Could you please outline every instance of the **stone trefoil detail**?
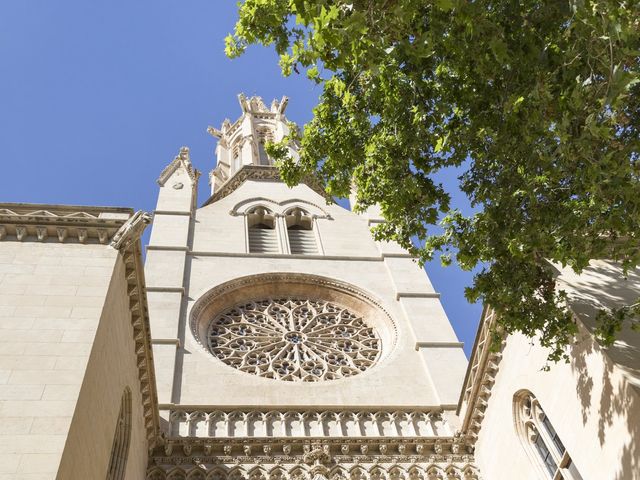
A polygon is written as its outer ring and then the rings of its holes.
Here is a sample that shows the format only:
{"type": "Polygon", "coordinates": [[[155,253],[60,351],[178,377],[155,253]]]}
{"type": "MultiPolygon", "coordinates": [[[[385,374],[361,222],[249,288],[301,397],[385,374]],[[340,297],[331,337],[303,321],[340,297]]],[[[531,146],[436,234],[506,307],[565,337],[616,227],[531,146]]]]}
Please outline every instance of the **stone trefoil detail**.
{"type": "Polygon", "coordinates": [[[207,336],[208,346],[212,354],[227,364],[242,371],[264,377],[289,381],[300,381],[313,382],[343,378],[355,375],[371,367],[380,355],[380,341],[375,330],[366,324],[363,318],[340,306],[326,301],[294,298],[279,298],[253,301],[228,309],[216,316],[210,323],[207,336]]]}

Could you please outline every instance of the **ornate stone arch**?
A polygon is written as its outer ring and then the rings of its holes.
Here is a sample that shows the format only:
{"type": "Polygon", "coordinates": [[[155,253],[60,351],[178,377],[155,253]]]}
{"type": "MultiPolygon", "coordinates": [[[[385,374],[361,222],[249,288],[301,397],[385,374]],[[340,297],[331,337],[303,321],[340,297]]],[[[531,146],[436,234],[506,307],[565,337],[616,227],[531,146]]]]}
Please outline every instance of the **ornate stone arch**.
{"type": "Polygon", "coordinates": [[[131,390],[126,386],[121,397],[120,408],[113,440],[109,464],[107,471],[107,480],[123,480],[125,475],[127,461],[128,457],[131,434],[132,422],[132,407],[131,390]]]}
{"type": "Polygon", "coordinates": [[[166,480],[186,480],[186,475],[185,471],[181,468],[179,467],[175,467],[167,473],[166,480]]]}
{"type": "Polygon", "coordinates": [[[206,480],[206,473],[203,469],[199,468],[196,468],[189,472],[189,473],[186,480],[206,480]]]}
{"type": "Polygon", "coordinates": [[[550,419],[545,412],[536,397],[531,391],[523,389],[515,393],[513,401],[513,409],[514,427],[524,449],[531,462],[535,467],[542,478],[554,479],[560,471],[563,479],[568,480],[581,479],[581,477],[553,426],[550,419]]]}
{"type": "MultiPolygon", "coordinates": [[[[344,282],[315,275],[296,273],[270,273],[247,276],[232,280],[213,288],[205,293],[196,301],[191,310],[189,323],[194,338],[206,352],[218,356],[216,348],[220,344],[216,336],[228,331],[230,336],[238,328],[246,328],[234,320],[218,327],[218,319],[230,315],[234,318],[243,318],[254,309],[267,309],[262,313],[257,310],[250,315],[265,315],[272,306],[285,302],[291,308],[292,316],[295,309],[304,307],[308,302],[313,316],[334,315],[335,328],[355,329],[355,334],[367,331],[370,344],[369,363],[365,365],[360,358],[353,362],[354,367],[338,362],[324,369],[320,365],[318,374],[308,366],[294,367],[308,369],[301,372],[299,377],[290,380],[317,381],[306,377],[312,374],[323,380],[338,380],[356,374],[363,375],[388,357],[394,349],[397,339],[397,329],[396,324],[378,300],[362,290],[344,282]],[[354,373],[338,376],[335,371],[342,365],[347,365],[354,373]],[[317,305],[325,313],[314,313],[317,305]],[[356,328],[348,322],[360,322],[356,328]],[[258,299],[255,293],[260,291],[258,299]],[[377,357],[373,357],[375,349],[377,357]]],[[[286,371],[275,376],[273,369],[279,366],[270,366],[264,371],[259,359],[248,358],[238,361],[234,364],[225,361],[224,363],[239,370],[268,378],[282,378],[288,380],[286,371]],[[247,369],[235,366],[247,360],[247,369]]],[[[243,349],[250,355],[251,349],[243,349]]],[[[219,361],[212,356],[212,360],[219,361]]]]}

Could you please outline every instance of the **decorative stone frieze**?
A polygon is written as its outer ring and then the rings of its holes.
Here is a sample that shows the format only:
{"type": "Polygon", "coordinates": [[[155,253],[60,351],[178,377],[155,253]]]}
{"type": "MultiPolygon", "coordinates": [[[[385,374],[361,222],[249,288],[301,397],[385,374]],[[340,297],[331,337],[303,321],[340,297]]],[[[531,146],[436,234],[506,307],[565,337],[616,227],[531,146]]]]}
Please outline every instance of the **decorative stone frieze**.
{"type": "Polygon", "coordinates": [[[131,209],[119,208],[80,207],[64,206],[8,203],[0,205],[0,240],[7,240],[48,242],[52,241],[76,243],[89,243],[108,244],[110,240],[128,219],[132,213],[131,209]]]}
{"type": "MultiPolygon", "coordinates": [[[[272,445],[273,452],[279,452],[271,456],[259,455],[251,455],[253,448],[244,448],[232,451],[231,455],[219,456],[206,456],[198,454],[199,449],[193,448],[191,456],[152,456],[150,467],[147,473],[147,480],[355,480],[477,480],[481,478],[473,464],[473,457],[469,455],[435,454],[431,449],[427,455],[417,455],[413,453],[398,456],[396,448],[388,447],[393,453],[386,455],[364,454],[344,455],[334,449],[332,444],[310,443],[294,444],[293,450],[288,454],[282,454],[280,446],[272,445]]],[[[365,452],[371,452],[372,448],[365,448],[365,452]]],[[[361,447],[370,447],[367,443],[361,447]]],[[[360,452],[361,448],[352,450],[360,452]]]]}
{"type": "Polygon", "coordinates": [[[446,436],[453,436],[453,431],[440,410],[409,410],[405,409],[383,410],[350,409],[346,407],[338,409],[302,410],[286,409],[231,409],[227,408],[200,410],[196,409],[171,408],[169,416],[169,437],[212,438],[252,438],[265,437],[288,438],[320,437],[337,438],[402,438],[446,436]]]}

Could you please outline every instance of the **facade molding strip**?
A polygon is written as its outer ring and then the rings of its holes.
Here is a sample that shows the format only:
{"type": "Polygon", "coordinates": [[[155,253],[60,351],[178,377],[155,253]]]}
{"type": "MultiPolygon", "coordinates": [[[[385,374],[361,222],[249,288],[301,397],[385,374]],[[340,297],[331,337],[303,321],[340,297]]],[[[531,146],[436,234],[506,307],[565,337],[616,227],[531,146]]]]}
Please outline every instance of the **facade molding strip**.
{"type": "Polygon", "coordinates": [[[424,293],[418,292],[397,292],[396,296],[396,300],[400,300],[402,298],[431,298],[440,299],[440,293],[436,292],[428,292],[424,293]]]}
{"type": "Polygon", "coordinates": [[[170,215],[187,216],[191,216],[192,212],[188,210],[182,211],[161,210],[157,210],[153,211],[154,215],[170,215]]]}
{"type": "MultiPolygon", "coordinates": [[[[177,347],[175,348],[180,348],[181,344],[180,339],[176,338],[162,339],[159,339],[155,338],[151,340],[151,344],[154,345],[174,345],[177,347]]],[[[163,405],[161,404],[158,408],[162,409],[163,405]]]]}
{"type": "MultiPolygon", "coordinates": [[[[464,348],[464,342],[416,342],[415,349],[418,350],[421,348],[464,348]]],[[[456,406],[457,408],[457,403],[456,406]]]]}
{"type": "Polygon", "coordinates": [[[207,256],[220,257],[265,258],[297,259],[314,260],[329,260],[352,261],[377,261],[379,262],[384,260],[382,256],[364,256],[360,257],[352,256],[338,256],[295,254],[273,253],[262,253],[226,252],[204,251],[189,251],[188,254],[192,256],[207,256]]]}
{"type": "Polygon", "coordinates": [[[181,293],[183,296],[185,293],[185,288],[183,287],[165,287],[161,286],[153,287],[149,286],[146,288],[147,292],[155,292],[176,293],[181,293]]]}
{"type": "Polygon", "coordinates": [[[188,252],[190,247],[186,246],[172,246],[164,245],[166,246],[160,245],[147,245],[147,248],[146,246],[147,251],[152,250],[178,251],[188,252]]]}

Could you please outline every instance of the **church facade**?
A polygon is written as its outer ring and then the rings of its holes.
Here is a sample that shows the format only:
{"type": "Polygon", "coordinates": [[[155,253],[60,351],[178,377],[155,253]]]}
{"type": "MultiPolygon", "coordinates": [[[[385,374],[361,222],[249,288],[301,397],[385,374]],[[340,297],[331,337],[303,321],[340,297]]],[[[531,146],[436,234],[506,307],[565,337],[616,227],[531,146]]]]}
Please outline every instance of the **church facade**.
{"type": "Polygon", "coordinates": [[[488,348],[494,313],[486,307],[469,363],[427,275],[399,245],[373,241],[369,229],[383,220],[375,208],[358,215],[329,202],[312,182],[289,188],[282,183],[263,145],[287,135],[286,97],[267,106],[260,98],[240,96],[241,118],[208,131],[217,139],[216,166],[210,174],[211,196],[201,207],[196,204],[199,177],[186,148],[160,173],[158,203],[152,216],[126,209],[18,204],[0,204],[0,439],[0,479],[219,480],[319,480],[640,479],[639,341],[637,332],[625,332],[613,349],[600,349],[589,332],[597,301],[606,306],[630,298],[640,285],[637,275],[623,279],[614,263],[600,262],[579,278],[559,270],[559,281],[575,291],[573,307],[582,332],[570,362],[542,373],[546,351],[517,336],[506,337],[500,350],[488,348]],[[152,219],[153,225],[144,265],[140,235],[152,219]]]}

